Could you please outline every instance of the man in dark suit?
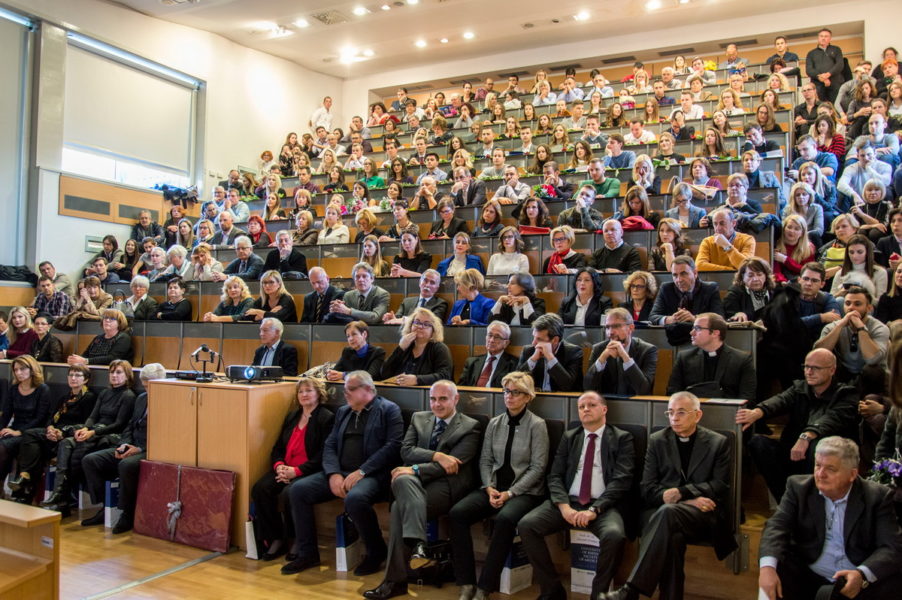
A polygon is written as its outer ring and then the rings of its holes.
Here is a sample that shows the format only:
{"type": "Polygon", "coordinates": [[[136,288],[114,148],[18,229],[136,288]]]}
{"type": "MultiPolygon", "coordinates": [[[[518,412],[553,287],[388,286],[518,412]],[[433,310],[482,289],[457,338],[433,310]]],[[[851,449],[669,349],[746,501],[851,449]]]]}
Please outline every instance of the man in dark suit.
{"type": "Polygon", "coordinates": [[[322,267],[312,267],[309,272],[309,280],[314,291],[304,296],[303,305],[303,312],[300,323],[322,323],[328,313],[332,301],[343,297],[345,292],[331,285],[329,275],[322,267]]]}
{"type": "Polygon", "coordinates": [[[378,587],[364,592],[364,598],[383,600],[407,593],[408,554],[411,569],[419,569],[434,563],[426,548],[426,521],[446,514],[454,504],[476,487],[478,480],[477,472],[480,443],[480,427],[476,420],[457,411],[459,396],[455,384],[447,380],[439,380],[430,387],[430,411],[414,412],[401,447],[401,458],[405,466],[396,467],[392,472],[392,490],[395,500],[391,508],[389,554],[384,580],[378,587]]]}
{"type": "Polygon", "coordinates": [[[344,384],[344,394],[347,404],[338,409],[332,431],[326,440],[323,455],[323,471],[297,480],[289,488],[290,507],[295,528],[295,559],[282,567],[282,574],[293,574],[320,565],[314,505],[337,498],[344,498],[344,506],[366,547],[366,556],[354,571],[354,575],[361,576],[378,572],[387,555],[387,548],[382,536],[373,504],[387,497],[392,469],[399,464],[399,451],[403,435],[403,422],[399,406],[377,394],[371,375],[364,371],[354,371],[348,374],[344,384]]]}
{"type": "Polygon", "coordinates": [[[298,279],[300,275],[306,277],[308,273],[306,257],[300,250],[294,247],[291,232],[286,229],[278,231],[276,235],[276,243],[277,247],[269,252],[267,256],[263,267],[263,271],[275,270],[281,273],[284,277],[291,272],[290,278],[298,279]]]}
{"type": "Polygon", "coordinates": [[[751,408],[737,410],[736,421],[746,429],[755,421],[789,414],[789,422],[784,426],[779,440],[759,434],[748,440],[749,452],[777,502],[781,500],[789,475],[810,473],[814,463],[814,452],[819,439],[836,435],[855,439],[858,434],[858,410],[859,394],[854,387],[842,384],[835,379],[837,364],[836,357],[827,349],[814,349],[805,358],[804,379],[796,381],[791,387],[751,408]]]}
{"type": "Polygon", "coordinates": [[[210,242],[211,246],[228,246],[233,245],[236,239],[240,236],[248,234],[234,225],[234,218],[227,210],[219,215],[219,231],[215,233],[210,242]]]}
{"type": "Polygon", "coordinates": [[[346,323],[353,320],[361,320],[371,325],[381,323],[382,317],[388,310],[390,295],[386,290],[373,284],[375,277],[373,267],[367,263],[361,262],[354,265],[352,272],[355,288],[347,292],[342,299],[336,299],[331,302],[326,322],[339,323],[346,323]]]}
{"type": "Polygon", "coordinates": [[[568,430],[561,439],[548,476],[549,499],[526,515],[518,524],[518,530],[541,590],[540,598],[550,600],[566,600],[567,595],[549,554],[545,539],[547,535],[568,528],[586,528],[599,538],[600,544],[591,597],[609,588],[626,538],[621,510],[625,507],[634,476],[635,453],[632,435],[606,423],[607,404],[602,395],[589,390],[579,397],[577,406],[581,427],[568,430]]]}
{"type": "Polygon", "coordinates": [[[382,318],[383,324],[404,324],[404,317],[411,314],[417,308],[421,306],[431,310],[443,323],[446,319],[449,306],[447,301],[435,295],[441,285],[441,276],[436,270],[428,269],[421,274],[419,286],[420,292],[418,296],[409,297],[404,299],[396,312],[388,311],[382,318]]]}
{"type": "Polygon", "coordinates": [[[298,358],[297,349],[281,340],[284,330],[284,326],[280,320],[275,318],[266,318],[261,321],[259,335],[262,345],[255,351],[252,364],[260,366],[280,366],[285,376],[296,376],[298,372],[298,358]]]}
{"type": "Polygon", "coordinates": [[[689,331],[696,315],[705,312],[711,312],[724,315],[717,282],[700,282],[694,260],[688,256],[677,256],[671,264],[672,282],[665,283],[661,286],[650,315],[650,321],[656,325],[667,325],[683,323],[685,331],[680,334],[686,338],[679,343],[687,343],[689,339],[689,331]]]}
{"type": "Polygon", "coordinates": [[[510,372],[517,370],[518,357],[505,352],[510,343],[511,331],[509,325],[501,321],[493,321],[487,326],[485,342],[486,354],[467,358],[457,385],[493,388],[500,388],[502,379],[510,372]]]}
{"type": "Polygon", "coordinates": [[[453,173],[454,183],[451,188],[450,193],[456,206],[478,206],[486,203],[486,193],[485,184],[482,180],[473,178],[472,174],[468,168],[462,166],[454,168],[453,173]]]}
{"type": "Polygon", "coordinates": [[[255,282],[259,280],[263,272],[264,263],[263,259],[253,253],[253,246],[249,237],[241,234],[234,242],[234,249],[237,257],[233,260],[224,268],[222,273],[214,273],[214,278],[218,280],[223,281],[232,275],[238,276],[246,282],[255,282]]]}
{"type": "Polygon", "coordinates": [[[533,336],[533,344],[523,348],[517,370],[532,374],[537,390],[562,392],[567,391],[577,391],[582,381],[582,351],[580,347],[563,340],[564,330],[563,320],[556,314],[544,314],[534,321],[532,328],[533,336]]]}
{"type": "Polygon", "coordinates": [[[590,365],[583,382],[583,389],[597,391],[603,394],[612,394],[627,396],[650,394],[654,384],[657,361],[657,348],[651,344],[633,336],[635,328],[632,315],[628,310],[621,308],[613,308],[605,314],[605,330],[607,339],[593,346],[590,358],[590,365]]]}
{"type": "Polygon", "coordinates": [[[727,522],[730,482],[731,448],[725,436],[698,425],[702,415],[699,399],[689,392],[679,392],[670,397],[667,411],[670,427],[650,435],[642,481],[640,486],[645,508],[638,559],[624,586],[613,592],[599,594],[598,600],[638,600],[640,594],[651,597],[660,585],[660,600],[682,600],[684,583],[683,562],[687,542],[713,539],[716,555],[720,561],[736,548],[735,539],[727,522]]]}
{"type": "Polygon", "coordinates": [[[834,436],[823,439],[816,449],[814,475],[794,475],[788,479],[786,491],[776,513],[766,522],[759,549],[759,589],[770,600],[780,598],[802,599],[846,597],[865,600],[898,598],[902,575],[898,567],[902,559],[902,535],[893,507],[893,492],[891,488],[858,477],[859,452],[856,444],[850,440],[834,436]]]}
{"type": "Polygon", "coordinates": [[[696,317],[691,332],[692,348],[683,349],[678,354],[667,387],[667,394],[673,394],[684,389],[702,396],[754,400],[756,389],[756,373],[751,355],[726,345],[725,340],[727,325],[722,316],[714,313],[702,313],[696,317]]]}
{"type": "MultiPolygon", "coordinates": [[[[127,426],[114,447],[90,453],[83,458],[82,466],[88,490],[94,503],[103,504],[105,496],[105,481],[119,479],[118,507],[122,512],[112,530],[114,534],[124,533],[132,529],[136,503],[141,461],[146,458],[147,444],[147,393],[143,392],[136,398],[132,415],[127,426]]],[[[166,378],[166,369],[160,363],[151,363],[142,368],[140,378],[145,386],[149,380],[166,378]]],[[[102,507],[95,515],[82,521],[83,526],[99,525],[104,523],[106,509],[102,507]]]]}
{"type": "Polygon", "coordinates": [[[876,243],[876,248],[878,252],[874,255],[878,263],[894,272],[900,260],[898,257],[902,256],[902,208],[895,207],[888,212],[887,217],[889,224],[890,234],[879,239],[876,243]]]}

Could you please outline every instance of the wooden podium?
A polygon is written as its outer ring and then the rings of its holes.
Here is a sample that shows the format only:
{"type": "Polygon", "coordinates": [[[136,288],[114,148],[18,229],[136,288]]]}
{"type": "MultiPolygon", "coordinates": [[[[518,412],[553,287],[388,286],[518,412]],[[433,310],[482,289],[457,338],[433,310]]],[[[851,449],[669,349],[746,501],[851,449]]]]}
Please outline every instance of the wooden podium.
{"type": "Polygon", "coordinates": [[[248,517],[251,486],[272,466],[268,463],[270,452],[281,430],[281,425],[292,406],[296,404],[293,382],[273,383],[255,385],[222,383],[199,384],[195,382],[168,379],[148,381],[148,459],[175,464],[233,471],[237,476],[231,531],[231,543],[245,549],[245,523],[248,517]]]}
{"type": "Polygon", "coordinates": [[[11,600],[55,599],[59,597],[59,537],[60,513],[8,501],[0,500],[0,598],[11,600]]]}

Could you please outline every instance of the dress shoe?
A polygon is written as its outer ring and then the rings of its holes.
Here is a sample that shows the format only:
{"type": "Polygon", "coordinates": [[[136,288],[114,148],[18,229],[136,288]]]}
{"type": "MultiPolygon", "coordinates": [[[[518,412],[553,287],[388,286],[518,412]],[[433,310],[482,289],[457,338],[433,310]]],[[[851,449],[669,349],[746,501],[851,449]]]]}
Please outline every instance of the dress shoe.
{"type": "Polygon", "coordinates": [[[458,600],[473,600],[476,592],[476,586],[468,584],[460,587],[460,591],[458,600]]]}
{"type": "Polygon", "coordinates": [[[546,594],[544,593],[539,596],[538,600],[567,600],[567,594],[565,588],[560,584],[551,592],[546,594]]]}
{"type": "Polygon", "coordinates": [[[102,525],[105,521],[105,509],[101,508],[96,514],[91,517],[82,520],[81,525],[86,527],[89,526],[102,525]]]}
{"type": "Polygon", "coordinates": [[[285,556],[286,563],[287,562],[291,562],[297,559],[298,558],[298,554],[293,552],[288,552],[285,556]]]}
{"type": "Polygon", "coordinates": [[[21,474],[8,480],[7,484],[12,492],[19,492],[23,486],[27,482],[31,480],[26,474],[21,474]]]}
{"type": "Polygon", "coordinates": [[[408,590],[408,586],[406,582],[392,582],[385,580],[376,588],[364,592],[363,596],[371,600],[386,600],[397,596],[406,595],[408,590]]]}
{"type": "Polygon", "coordinates": [[[382,565],[385,559],[384,556],[375,556],[366,555],[358,566],[354,569],[353,574],[356,576],[364,576],[379,572],[382,568],[382,565]]]}
{"type": "Polygon", "coordinates": [[[272,561],[287,553],[288,548],[288,544],[283,541],[279,540],[272,543],[267,551],[261,556],[261,560],[266,561],[272,561]]]}
{"type": "Polygon", "coordinates": [[[295,574],[310,568],[315,567],[320,565],[320,561],[319,557],[313,556],[308,557],[299,557],[288,563],[282,566],[281,571],[282,574],[287,575],[295,574]]]}
{"type": "Polygon", "coordinates": [[[133,529],[133,520],[132,516],[124,512],[123,512],[112,529],[112,534],[119,534],[127,532],[133,529]]]}
{"type": "Polygon", "coordinates": [[[425,542],[420,541],[416,543],[413,553],[411,555],[409,563],[410,569],[414,570],[418,570],[425,567],[432,566],[436,562],[433,558],[429,556],[425,542]]]}
{"type": "Polygon", "coordinates": [[[597,600],[639,600],[639,593],[629,585],[627,584],[612,592],[605,592],[599,593],[597,600]]]}
{"type": "Polygon", "coordinates": [[[477,587],[476,591],[473,597],[473,600],[488,600],[491,593],[477,587]]]}

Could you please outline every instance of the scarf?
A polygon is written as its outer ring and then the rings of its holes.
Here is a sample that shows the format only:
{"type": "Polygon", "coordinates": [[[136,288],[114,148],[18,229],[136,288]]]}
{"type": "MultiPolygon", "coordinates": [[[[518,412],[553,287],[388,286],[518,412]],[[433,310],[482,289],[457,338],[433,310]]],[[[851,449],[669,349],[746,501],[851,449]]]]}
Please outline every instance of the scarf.
{"type": "Polygon", "coordinates": [[[555,266],[559,264],[563,264],[564,258],[569,254],[570,250],[563,252],[554,252],[549,259],[547,270],[546,272],[550,274],[556,274],[555,266]]]}

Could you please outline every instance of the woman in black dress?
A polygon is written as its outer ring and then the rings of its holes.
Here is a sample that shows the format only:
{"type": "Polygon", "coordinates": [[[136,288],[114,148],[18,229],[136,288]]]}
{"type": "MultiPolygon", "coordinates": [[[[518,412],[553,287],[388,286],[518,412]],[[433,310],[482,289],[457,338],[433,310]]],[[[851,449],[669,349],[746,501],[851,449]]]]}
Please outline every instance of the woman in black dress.
{"type": "Polygon", "coordinates": [[[393,263],[391,273],[391,277],[418,277],[427,269],[431,267],[432,255],[423,251],[420,242],[419,236],[415,233],[405,230],[401,236],[400,247],[400,253],[393,258],[393,263]]]}
{"type": "Polygon", "coordinates": [[[50,389],[44,382],[43,368],[31,355],[25,355],[14,358],[11,363],[12,379],[8,391],[0,404],[0,481],[4,480],[9,472],[23,441],[23,434],[31,428],[42,427],[46,424],[50,410],[50,389]]]}
{"type": "Polygon", "coordinates": [[[573,288],[573,293],[562,302],[559,313],[565,325],[575,325],[583,327],[600,325],[602,315],[612,307],[612,300],[603,294],[603,282],[602,275],[592,267],[583,267],[577,270],[573,288]]]}
{"type": "Polygon", "coordinates": [[[491,310],[491,321],[502,321],[512,326],[525,326],[530,325],[540,316],[546,313],[545,300],[536,296],[536,284],[533,276],[528,273],[515,273],[510,275],[507,287],[507,294],[500,296],[491,310]]]}
{"type": "Polygon", "coordinates": [[[280,273],[274,269],[263,273],[260,279],[261,285],[260,296],[254,302],[251,308],[246,311],[242,320],[250,320],[259,322],[266,318],[274,318],[284,323],[294,323],[298,321],[296,305],[292,295],[287,291],[280,273]]]}
{"type": "Polygon", "coordinates": [[[51,318],[45,314],[39,313],[34,319],[33,324],[33,328],[38,337],[32,343],[30,354],[39,362],[48,362],[59,363],[63,361],[63,351],[62,342],[56,337],[50,334],[51,322],[51,318]]]}
{"type": "Polygon", "coordinates": [[[103,332],[95,337],[89,344],[82,355],[71,354],[67,360],[68,364],[95,365],[110,365],[116,359],[129,360],[133,357],[132,339],[128,331],[128,321],[122,312],[116,309],[105,309],[102,313],[102,324],[103,332]]]}
{"type": "Polygon", "coordinates": [[[769,264],[761,258],[752,256],[746,259],[741,263],[734,277],[733,284],[729,289],[723,301],[724,312],[727,320],[738,322],[757,321],[766,305],[774,298],[775,283],[772,270],[769,264]]]}
{"type": "Polygon", "coordinates": [[[439,202],[436,208],[440,218],[433,223],[429,235],[429,239],[452,239],[456,234],[461,232],[469,234],[469,228],[465,220],[455,216],[455,209],[454,202],[449,199],[444,199],[439,202]]]}
{"type": "Polygon", "coordinates": [[[339,360],[335,363],[334,367],[327,372],[327,380],[332,381],[342,381],[347,373],[359,370],[368,371],[374,380],[378,380],[385,359],[386,351],[382,348],[368,344],[369,333],[367,324],[362,321],[352,321],[345,326],[345,331],[348,347],[342,350],[339,360]]]}
{"type": "Polygon", "coordinates": [[[180,277],[174,277],[167,282],[167,301],[159,305],[154,318],[158,320],[187,321],[192,320],[193,308],[190,301],[184,297],[187,290],[184,280],[180,277]]]}
{"type": "Polygon", "coordinates": [[[453,366],[450,350],[443,342],[443,325],[437,316],[430,310],[420,306],[414,310],[406,321],[402,329],[399,344],[382,366],[381,379],[393,378],[396,384],[406,386],[428,386],[439,380],[452,378],[453,366]]]}

